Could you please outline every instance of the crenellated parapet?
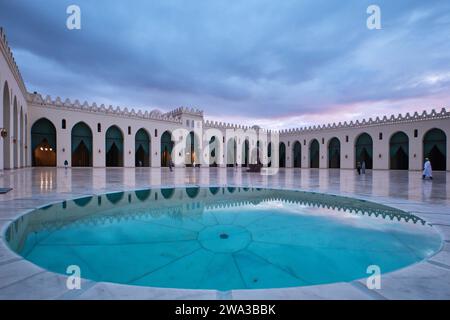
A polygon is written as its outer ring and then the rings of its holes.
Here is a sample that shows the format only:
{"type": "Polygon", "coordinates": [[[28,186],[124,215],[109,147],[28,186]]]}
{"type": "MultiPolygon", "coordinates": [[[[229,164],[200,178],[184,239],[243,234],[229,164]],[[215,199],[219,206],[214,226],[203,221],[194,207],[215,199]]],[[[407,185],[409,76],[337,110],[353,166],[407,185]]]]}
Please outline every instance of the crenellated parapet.
{"type": "Polygon", "coordinates": [[[28,95],[27,94],[27,91],[22,77],[19,69],[14,58],[12,51],[8,43],[4,29],[0,26],[0,50],[8,64],[10,69],[14,76],[24,96],[28,95]]]}
{"type": "Polygon", "coordinates": [[[223,130],[230,129],[241,129],[246,130],[250,129],[250,127],[242,125],[227,123],[223,122],[206,120],[204,124],[204,127],[209,128],[214,128],[223,130]]]}
{"type": "Polygon", "coordinates": [[[380,117],[366,119],[347,122],[348,121],[330,124],[318,125],[292,129],[281,130],[279,134],[286,135],[315,132],[324,130],[341,129],[346,129],[375,126],[384,125],[393,125],[403,123],[410,123],[427,120],[445,119],[450,118],[450,112],[443,108],[438,112],[434,109],[428,112],[424,110],[422,113],[415,112],[414,114],[406,113],[405,115],[399,114],[396,117],[395,115],[380,117]]]}
{"type": "Polygon", "coordinates": [[[178,118],[182,116],[180,115],[187,114],[193,116],[203,117],[203,111],[198,109],[185,107],[180,107],[178,108],[177,108],[164,114],[165,115],[170,116],[174,118],[178,118]]]}
{"type": "Polygon", "coordinates": [[[260,133],[269,134],[273,131],[272,130],[268,130],[264,128],[260,128],[259,126],[247,126],[238,124],[234,124],[223,122],[206,120],[204,124],[205,129],[206,128],[213,128],[221,130],[225,130],[230,129],[238,130],[240,129],[245,131],[250,130],[255,130],[253,131],[260,133]]]}
{"type": "Polygon", "coordinates": [[[102,103],[99,107],[95,102],[90,104],[86,101],[82,103],[77,99],[73,102],[69,99],[65,99],[64,101],[59,97],[53,100],[48,94],[44,99],[39,93],[28,93],[27,98],[29,104],[51,108],[71,110],[93,113],[109,114],[111,115],[124,117],[162,121],[170,122],[180,124],[181,120],[168,114],[164,114],[158,110],[149,111],[135,110],[134,108],[130,109],[126,107],[122,108],[118,106],[114,107],[112,105],[106,106],[102,103]]]}

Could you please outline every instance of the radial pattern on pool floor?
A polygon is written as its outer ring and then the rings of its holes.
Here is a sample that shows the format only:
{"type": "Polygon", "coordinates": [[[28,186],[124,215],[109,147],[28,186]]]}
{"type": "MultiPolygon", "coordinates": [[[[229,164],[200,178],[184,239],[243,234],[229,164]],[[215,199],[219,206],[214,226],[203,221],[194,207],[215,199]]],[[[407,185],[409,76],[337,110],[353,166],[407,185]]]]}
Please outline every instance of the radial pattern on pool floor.
{"type": "Polygon", "coordinates": [[[80,266],[81,277],[93,280],[135,285],[160,287],[221,290],[292,287],[354,280],[368,276],[367,267],[377,264],[383,273],[401,268],[430,256],[440,247],[440,237],[423,220],[398,210],[378,204],[347,198],[305,192],[249,188],[190,188],[140,190],[88,197],[45,207],[35,211],[16,221],[7,229],[6,238],[13,249],[35,264],[54,272],[65,274],[68,265],[80,266]]]}

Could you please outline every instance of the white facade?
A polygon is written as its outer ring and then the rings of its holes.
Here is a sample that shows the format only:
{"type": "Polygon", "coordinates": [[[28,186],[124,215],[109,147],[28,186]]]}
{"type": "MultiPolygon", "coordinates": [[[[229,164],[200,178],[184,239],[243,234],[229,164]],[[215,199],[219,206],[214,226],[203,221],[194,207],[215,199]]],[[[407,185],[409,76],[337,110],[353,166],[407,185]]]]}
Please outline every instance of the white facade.
{"type": "Polygon", "coordinates": [[[27,158],[27,148],[26,150],[29,119],[28,118],[28,104],[26,98],[27,94],[26,89],[18,68],[15,62],[11,51],[7,43],[3,29],[0,28],[0,101],[1,108],[0,113],[0,128],[5,129],[9,134],[4,138],[0,138],[0,169],[9,169],[29,166],[29,158],[27,158]]]}
{"type": "MultiPolygon", "coordinates": [[[[355,168],[355,146],[356,140],[361,134],[366,133],[370,135],[373,141],[373,169],[390,169],[390,158],[389,154],[390,140],[393,135],[398,132],[403,132],[409,137],[409,170],[421,170],[423,166],[424,153],[423,148],[424,135],[432,129],[440,129],[445,133],[446,137],[450,137],[450,113],[443,109],[438,112],[433,111],[429,113],[424,112],[420,114],[416,113],[412,115],[408,114],[404,116],[378,118],[373,120],[330,125],[303,129],[289,130],[281,132],[280,141],[291,146],[297,141],[301,142],[302,167],[309,168],[309,147],[312,140],[316,138],[320,146],[320,168],[328,168],[328,145],[331,139],[335,137],[339,139],[341,147],[341,156],[340,160],[341,168],[350,169],[355,168]]],[[[448,150],[450,150],[450,139],[446,138],[446,145],[447,154],[446,161],[446,170],[448,171],[450,167],[450,157],[448,157],[448,150]]],[[[292,154],[287,154],[287,167],[293,167],[293,159],[292,154]]]]}
{"type": "Polygon", "coordinates": [[[445,110],[410,114],[368,120],[273,132],[251,127],[206,121],[202,111],[185,108],[179,108],[164,114],[158,111],[146,112],[124,109],[117,107],[75,102],[42,96],[36,93],[28,93],[7,43],[4,33],[0,28],[0,98],[0,127],[7,136],[0,139],[0,169],[10,169],[36,165],[35,154],[36,148],[56,153],[55,166],[71,166],[74,153],[80,152],[77,159],[87,157],[88,166],[105,167],[108,163],[108,159],[120,153],[120,159],[114,166],[134,167],[138,163],[153,167],[161,167],[164,150],[162,139],[163,133],[169,131],[175,145],[172,156],[177,166],[188,165],[193,158],[196,165],[207,166],[214,162],[217,166],[255,164],[258,158],[265,166],[269,162],[274,166],[307,168],[312,167],[326,168],[333,167],[353,169],[362,154],[369,155],[373,169],[392,169],[392,160],[399,161],[392,151],[400,148],[391,148],[391,137],[398,132],[404,132],[402,160],[402,169],[421,170],[424,157],[433,152],[438,152],[440,167],[450,171],[450,158],[448,154],[450,147],[450,113],[445,110]],[[47,140],[40,134],[41,141],[33,141],[32,126],[42,119],[47,119],[54,127],[56,137],[47,140]],[[74,151],[73,127],[82,122],[89,128],[91,137],[82,151],[74,151]],[[143,128],[149,141],[140,151],[149,161],[139,161],[136,133],[143,128]],[[114,126],[123,138],[115,145],[118,151],[112,150],[111,145],[118,141],[111,138],[111,143],[107,143],[107,130],[114,126]],[[358,156],[356,149],[357,139],[364,133],[368,134],[372,141],[370,146],[360,147],[358,156]],[[338,138],[339,149],[333,149],[335,155],[331,165],[329,145],[332,138],[338,138]],[[433,129],[440,129],[439,141],[430,140],[425,136],[433,129]],[[195,141],[191,151],[186,140],[190,132],[194,132],[195,141]],[[215,150],[207,149],[212,136],[216,139],[215,150]],[[271,161],[267,151],[270,140],[272,144],[271,161]],[[256,151],[259,140],[261,149],[256,151]],[[428,151],[424,150],[425,139],[428,151]],[[437,143],[435,149],[430,143],[437,143]]]}

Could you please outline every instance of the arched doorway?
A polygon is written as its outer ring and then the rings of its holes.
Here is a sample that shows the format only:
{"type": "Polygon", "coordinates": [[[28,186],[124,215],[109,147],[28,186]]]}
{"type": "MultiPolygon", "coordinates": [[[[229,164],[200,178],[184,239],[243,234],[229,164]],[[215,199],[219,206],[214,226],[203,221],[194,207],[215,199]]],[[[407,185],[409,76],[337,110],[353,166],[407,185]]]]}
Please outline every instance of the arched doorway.
{"type": "Polygon", "coordinates": [[[191,131],[188,136],[186,141],[185,162],[186,167],[192,167],[195,163],[195,167],[200,165],[199,158],[200,153],[199,148],[199,140],[196,134],[192,131],[191,131]]]}
{"type": "Polygon", "coordinates": [[[161,137],[161,166],[164,167],[168,167],[172,152],[173,146],[173,142],[171,138],[171,134],[169,131],[165,131],[161,137]]]}
{"type": "Polygon", "coordinates": [[[123,154],[124,150],[123,141],[123,135],[121,131],[117,126],[113,125],[114,126],[109,127],[106,133],[105,141],[106,145],[106,167],[119,167],[123,166],[123,154]]]}
{"type": "Polygon", "coordinates": [[[366,169],[372,169],[373,165],[373,143],[372,139],[370,135],[366,133],[362,133],[357,139],[355,145],[355,167],[357,162],[361,164],[365,161],[365,165],[366,169]]]}
{"type": "Polygon", "coordinates": [[[244,141],[243,148],[243,154],[242,165],[243,167],[247,167],[249,163],[249,142],[247,139],[244,141]]]}
{"type": "Polygon", "coordinates": [[[23,108],[21,108],[20,113],[20,125],[19,144],[19,156],[20,154],[19,161],[19,165],[20,167],[24,167],[25,166],[24,157],[24,136],[26,133],[24,127],[23,108]]]}
{"type": "Polygon", "coordinates": [[[271,167],[272,165],[272,144],[270,141],[267,147],[268,167],[271,167]]]}
{"type": "Polygon", "coordinates": [[[237,148],[236,139],[234,138],[230,138],[227,143],[227,167],[233,167],[236,165],[237,159],[237,148]]]}
{"type": "Polygon", "coordinates": [[[319,143],[315,138],[310,144],[310,168],[319,168],[320,154],[320,148],[319,143]]]}
{"type": "Polygon", "coordinates": [[[41,118],[33,124],[31,130],[32,164],[34,166],[56,166],[56,156],[57,144],[56,129],[52,122],[45,118],[41,118]]]}
{"type": "Polygon", "coordinates": [[[9,87],[7,82],[5,82],[3,90],[3,127],[7,133],[7,137],[3,138],[3,165],[5,169],[11,168],[10,161],[10,152],[11,140],[10,138],[12,134],[11,132],[10,117],[10,106],[9,87]]]}
{"type": "Polygon", "coordinates": [[[279,167],[283,168],[286,167],[286,147],[284,143],[282,141],[279,146],[279,167]]]}
{"type": "Polygon", "coordinates": [[[301,144],[299,141],[295,141],[294,145],[293,146],[293,164],[294,168],[301,168],[301,144]]]}
{"type": "Polygon", "coordinates": [[[428,131],[425,135],[423,141],[423,158],[429,158],[432,165],[433,170],[442,171],[446,171],[446,162],[447,152],[446,148],[447,142],[445,133],[441,130],[436,128],[428,131]]]}
{"type": "Polygon", "coordinates": [[[409,170],[409,139],[407,135],[403,132],[398,132],[391,136],[389,144],[390,146],[390,169],[399,170],[409,170]]]}
{"type": "Polygon", "coordinates": [[[24,127],[24,139],[25,151],[24,158],[25,162],[25,166],[28,166],[28,154],[27,150],[28,146],[28,118],[27,114],[25,114],[24,127]]]}
{"type": "Polygon", "coordinates": [[[136,132],[135,137],[135,167],[150,167],[150,156],[151,150],[150,137],[145,129],[141,128],[136,132]]]}
{"type": "Polygon", "coordinates": [[[19,124],[18,115],[18,110],[17,101],[16,97],[14,97],[13,102],[13,133],[14,131],[13,138],[14,136],[13,145],[13,162],[14,168],[18,168],[19,167],[18,160],[18,150],[19,138],[18,140],[19,133],[18,122],[19,124]]]}
{"type": "Polygon", "coordinates": [[[218,139],[214,136],[212,136],[209,142],[209,153],[210,151],[209,158],[209,166],[212,167],[217,167],[217,159],[219,147],[218,146],[218,139]]]}
{"type": "Polygon", "coordinates": [[[73,126],[71,133],[71,141],[72,163],[72,167],[87,167],[92,166],[92,153],[93,149],[92,140],[92,131],[86,123],[82,122],[78,122],[77,124],[73,126]]]}
{"type": "Polygon", "coordinates": [[[251,154],[251,158],[250,162],[253,164],[261,164],[261,154],[262,150],[260,149],[262,144],[260,141],[256,141],[256,147],[252,147],[251,154]]]}
{"type": "Polygon", "coordinates": [[[335,137],[330,140],[328,147],[328,164],[329,168],[340,168],[340,142],[338,138],[335,137]]]}

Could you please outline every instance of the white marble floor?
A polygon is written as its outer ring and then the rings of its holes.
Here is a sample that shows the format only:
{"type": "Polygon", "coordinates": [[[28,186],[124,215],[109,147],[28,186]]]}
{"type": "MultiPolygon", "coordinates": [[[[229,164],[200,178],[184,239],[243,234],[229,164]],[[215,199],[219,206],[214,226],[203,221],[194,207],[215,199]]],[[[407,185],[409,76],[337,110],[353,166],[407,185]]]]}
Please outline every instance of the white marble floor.
{"type": "Polygon", "coordinates": [[[0,225],[2,238],[7,225],[22,214],[45,204],[88,195],[153,186],[212,185],[230,185],[265,186],[304,190],[350,196],[381,203],[405,210],[423,218],[439,231],[443,240],[442,250],[430,259],[382,276],[382,289],[372,291],[366,288],[364,279],[357,281],[319,286],[266,290],[235,290],[227,292],[219,292],[211,290],[183,290],[139,287],[84,281],[81,290],[67,290],[64,276],[53,274],[34,265],[11,252],[0,238],[0,299],[209,299],[450,299],[450,172],[435,172],[433,181],[422,181],[420,172],[388,171],[374,171],[360,177],[352,170],[282,169],[275,175],[262,175],[231,168],[178,168],[171,172],[167,169],[133,168],[78,168],[74,169],[52,168],[28,168],[24,169],[0,172],[0,187],[13,187],[12,191],[0,196],[0,225]]]}

